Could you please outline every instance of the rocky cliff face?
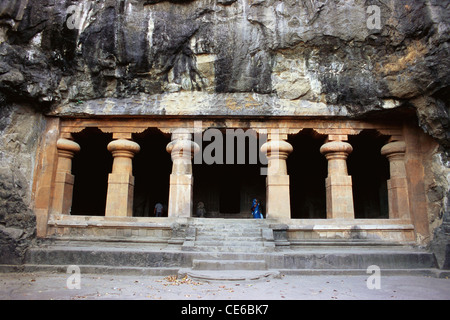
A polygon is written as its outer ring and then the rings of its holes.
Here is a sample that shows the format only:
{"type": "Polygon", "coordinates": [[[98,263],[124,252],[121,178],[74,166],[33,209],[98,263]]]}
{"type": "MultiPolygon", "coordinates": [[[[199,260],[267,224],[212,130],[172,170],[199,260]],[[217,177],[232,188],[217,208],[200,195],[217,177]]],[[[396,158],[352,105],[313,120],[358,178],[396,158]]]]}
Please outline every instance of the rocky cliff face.
{"type": "MultiPolygon", "coordinates": [[[[450,58],[448,45],[450,13],[450,0],[283,0],[57,0],[3,0],[0,6],[0,103],[9,110],[13,103],[31,104],[38,112],[52,114],[145,114],[180,114],[167,101],[186,96],[196,97],[198,104],[184,112],[198,114],[213,113],[222,114],[293,115],[304,114],[335,115],[351,117],[369,117],[377,113],[411,110],[417,115],[420,126],[440,143],[439,159],[441,169],[448,174],[448,152],[450,148],[449,109],[450,58]],[[247,103],[251,101],[251,111],[232,107],[247,103]],[[106,111],[103,103],[107,99],[113,106],[106,111]]],[[[437,200],[445,212],[448,201],[448,178],[439,184],[442,189],[437,200]]],[[[6,122],[6,117],[0,121],[3,126],[6,122]]]]}
{"type": "Polygon", "coordinates": [[[49,108],[108,97],[125,98],[142,94],[151,95],[193,91],[212,94],[231,93],[252,93],[289,101],[300,100],[346,108],[348,116],[359,116],[373,111],[408,105],[416,108],[422,125],[448,147],[448,91],[450,62],[448,44],[449,1],[427,0],[390,1],[336,0],[194,0],[161,1],[153,0],[60,0],[4,0],[2,4],[1,87],[2,100],[21,97],[49,108]]]}
{"type": "Polygon", "coordinates": [[[34,212],[30,209],[32,193],[32,183],[36,150],[43,127],[43,115],[29,108],[16,104],[0,107],[0,263],[19,263],[25,251],[34,238],[36,222],[34,212]]]}

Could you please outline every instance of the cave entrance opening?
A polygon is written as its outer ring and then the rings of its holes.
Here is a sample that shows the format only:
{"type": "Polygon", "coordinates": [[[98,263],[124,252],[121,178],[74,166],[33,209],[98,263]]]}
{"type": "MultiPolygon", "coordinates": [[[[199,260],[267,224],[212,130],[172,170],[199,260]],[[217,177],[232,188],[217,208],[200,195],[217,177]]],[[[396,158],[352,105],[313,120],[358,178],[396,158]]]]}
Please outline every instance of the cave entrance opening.
{"type": "Polygon", "coordinates": [[[320,147],[325,143],[326,135],[321,135],[311,129],[305,129],[295,135],[290,135],[288,141],[293,147],[293,151],[287,159],[288,173],[290,177],[290,191],[291,213],[291,219],[326,219],[326,199],[325,180],[327,176],[327,161],[324,156],[320,153],[320,147]]]}
{"type": "Polygon", "coordinates": [[[262,174],[261,168],[264,166],[261,162],[260,146],[265,140],[267,136],[258,134],[255,130],[212,129],[216,132],[206,130],[202,138],[202,162],[194,161],[193,169],[194,179],[193,215],[197,217],[197,208],[203,204],[206,212],[205,217],[214,218],[227,218],[248,219],[252,218],[251,210],[252,200],[257,199],[261,206],[261,210],[265,218],[266,191],[265,186],[266,176],[262,174]]]}
{"type": "Polygon", "coordinates": [[[348,142],[352,145],[353,149],[347,160],[349,173],[352,177],[352,182],[355,219],[376,219],[389,218],[389,208],[387,184],[389,177],[389,162],[386,157],[381,154],[380,150],[388,141],[389,137],[380,134],[375,130],[370,130],[362,130],[360,134],[356,135],[350,135],[348,142]]]}
{"type": "Polygon", "coordinates": [[[170,175],[172,168],[172,163],[170,154],[166,152],[166,147],[170,140],[170,135],[162,133],[158,128],[148,128],[143,133],[133,134],[133,141],[139,144],[141,148],[140,152],[136,154],[133,160],[133,175],[135,178],[133,207],[133,217],[155,217],[155,204],[160,203],[163,207],[162,217],[167,217],[168,211],[170,175]]]}
{"type": "Polygon", "coordinates": [[[75,177],[71,215],[96,216],[105,216],[106,203],[108,183],[108,176],[112,169],[113,158],[107,147],[112,139],[112,134],[104,133],[96,127],[89,127],[78,133],[73,133],[74,140],[80,145],[81,149],[79,153],[74,156],[72,171],[75,177]]]}

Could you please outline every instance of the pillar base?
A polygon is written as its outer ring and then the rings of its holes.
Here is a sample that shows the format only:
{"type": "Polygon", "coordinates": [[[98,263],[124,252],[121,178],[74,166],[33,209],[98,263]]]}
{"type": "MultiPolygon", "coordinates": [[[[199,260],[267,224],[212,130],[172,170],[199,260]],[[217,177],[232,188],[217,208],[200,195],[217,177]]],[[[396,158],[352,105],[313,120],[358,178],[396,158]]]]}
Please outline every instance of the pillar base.
{"type": "Polygon", "coordinates": [[[410,219],[409,208],[408,191],[407,186],[407,182],[405,178],[392,178],[387,181],[388,194],[389,202],[389,218],[394,219],[410,219]]]}
{"type": "Polygon", "coordinates": [[[326,178],[327,213],[327,219],[354,219],[354,210],[352,190],[352,180],[351,176],[330,176],[326,178]]]}
{"type": "Polygon", "coordinates": [[[191,174],[177,175],[171,174],[170,177],[169,205],[168,208],[168,217],[191,217],[193,209],[193,175],[191,174]]]}
{"type": "Polygon", "coordinates": [[[131,217],[133,213],[134,180],[133,176],[126,173],[109,173],[108,185],[107,204],[106,209],[105,216],[110,217],[131,217]]]}
{"type": "Polygon", "coordinates": [[[72,204],[73,188],[75,176],[71,174],[66,172],[57,172],[55,180],[55,192],[53,206],[53,213],[58,214],[69,215],[71,208],[72,204]]]}
{"type": "Polygon", "coordinates": [[[288,175],[270,175],[266,177],[267,214],[267,218],[273,219],[284,220],[291,218],[290,205],[290,180],[288,175]]]}

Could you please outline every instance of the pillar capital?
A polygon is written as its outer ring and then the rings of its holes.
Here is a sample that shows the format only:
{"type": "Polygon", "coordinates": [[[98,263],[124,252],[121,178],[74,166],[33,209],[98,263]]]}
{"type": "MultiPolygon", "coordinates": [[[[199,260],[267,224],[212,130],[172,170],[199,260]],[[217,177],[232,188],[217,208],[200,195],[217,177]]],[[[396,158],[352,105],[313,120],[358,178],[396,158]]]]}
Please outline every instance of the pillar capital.
{"type": "Polygon", "coordinates": [[[199,152],[201,150],[200,149],[199,145],[191,140],[181,139],[175,139],[170,142],[166,147],[166,151],[171,154],[172,158],[172,159],[177,158],[185,158],[192,159],[195,153],[199,152]]]}
{"type": "Polygon", "coordinates": [[[128,157],[134,157],[134,155],[140,151],[140,145],[135,142],[130,140],[124,139],[118,139],[109,143],[107,147],[108,151],[112,153],[113,157],[119,156],[128,157]]]}
{"type": "Polygon", "coordinates": [[[63,157],[71,159],[73,158],[75,153],[79,152],[81,149],[80,145],[74,141],[64,138],[60,138],[57,142],[57,148],[59,157],[63,157]]]}
{"type": "Polygon", "coordinates": [[[261,152],[266,153],[268,158],[270,159],[274,157],[279,159],[282,160],[286,160],[289,155],[289,154],[293,152],[293,148],[291,144],[284,140],[279,139],[281,140],[271,140],[265,143],[261,146],[261,152]]]}
{"type": "Polygon", "coordinates": [[[328,176],[339,175],[347,175],[347,167],[346,160],[349,154],[353,151],[353,147],[349,143],[341,141],[331,141],[326,143],[321,146],[320,151],[326,158],[328,161],[328,176]]]}
{"type": "Polygon", "coordinates": [[[385,144],[381,149],[381,154],[385,156],[389,160],[390,166],[390,172],[391,178],[400,178],[406,177],[406,170],[404,160],[405,159],[406,145],[404,141],[395,141],[385,144]]]}
{"type": "Polygon", "coordinates": [[[394,141],[389,143],[388,143],[381,148],[381,154],[385,156],[389,159],[395,158],[399,158],[403,159],[404,155],[406,151],[406,143],[403,141],[394,141]]]}
{"type": "Polygon", "coordinates": [[[114,159],[113,164],[113,168],[112,173],[125,173],[132,174],[132,160],[136,153],[140,152],[140,146],[135,142],[130,140],[124,139],[117,139],[119,140],[114,140],[108,144],[107,149],[111,152],[114,159]]]}
{"type": "Polygon", "coordinates": [[[332,159],[341,158],[344,160],[346,160],[349,154],[353,151],[353,147],[348,143],[343,141],[331,141],[326,143],[321,146],[320,151],[328,160],[332,159]]]}

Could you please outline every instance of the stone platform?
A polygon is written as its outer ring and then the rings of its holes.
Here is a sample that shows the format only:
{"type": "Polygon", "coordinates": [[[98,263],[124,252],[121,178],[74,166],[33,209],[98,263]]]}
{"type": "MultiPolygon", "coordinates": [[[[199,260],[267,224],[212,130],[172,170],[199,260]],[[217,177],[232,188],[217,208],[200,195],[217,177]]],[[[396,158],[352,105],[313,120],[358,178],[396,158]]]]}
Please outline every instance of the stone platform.
{"type": "Polygon", "coordinates": [[[344,274],[361,275],[366,273],[367,268],[372,265],[378,265],[383,273],[396,275],[403,274],[416,274],[438,276],[441,272],[438,268],[434,255],[424,250],[410,247],[397,246],[393,247],[384,246],[366,247],[319,246],[317,245],[289,250],[266,252],[224,252],[186,251],[134,243],[97,243],[77,241],[69,242],[58,242],[42,245],[29,249],[25,264],[21,266],[2,266],[3,271],[33,271],[66,272],[69,265],[78,265],[83,273],[154,275],[188,275],[193,278],[206,279],[224,279],[261,278],[283,274],[344,274]]]}
{"type": "MultiPolygon", "coordinates": [[[[24,265],[20,266],[2,266],[3,271],[39,271],[66,272],[69,265],[78,265],[83,273],[155,275],[187,275],[192,278],[207,280],[231,280],[260,279],[279,276],[283,274],[345,274],[364,275],[370,265],[376,265],[386,274],[423,274],[433,276],[442,276],[434,255],[409,243],[379,241],[375,239],[304,239],[302,243],[297,240],[291,246],[285,228],[268,220],[188,219],[184,224],[179,221],[173,224],[170,233],[167,225],[161,223],[158,227],[166,230],[166,241],[156,241],[153,236],[147,239],[139,231],[135,233],[131,232],[129,237],[100,237],[96,240],[94,236],[84,237],[67,234],[45,240],[28,251],[24,265]]],[[[146,225],[142,223],[141,227],[158,233],[156,224],[146,225]]]]}

